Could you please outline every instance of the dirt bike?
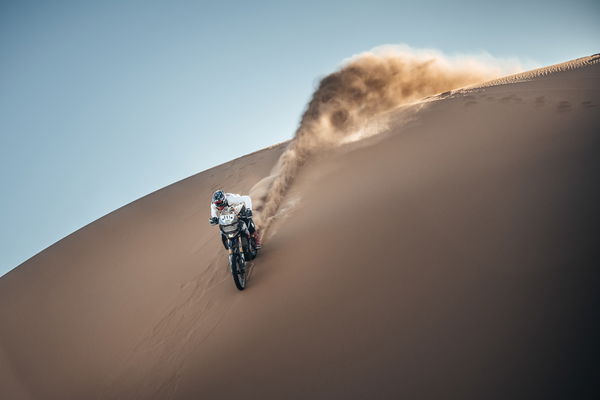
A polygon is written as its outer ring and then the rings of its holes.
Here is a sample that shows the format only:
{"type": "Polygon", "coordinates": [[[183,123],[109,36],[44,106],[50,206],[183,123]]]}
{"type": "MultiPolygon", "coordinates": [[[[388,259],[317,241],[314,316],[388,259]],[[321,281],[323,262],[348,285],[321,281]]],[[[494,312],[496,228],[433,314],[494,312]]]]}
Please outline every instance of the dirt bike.
{"type": "Polygon", "coordinates": [[[255,240],[250,233],[247,225],[243,218],[252,215],[250,211],[245,209],[245,205],[241,204],[236,206],[226,206],[220,213],[218,221],[223,241],[229,252],[229,263],[235,286],[240,290],[244,290],[246,286],[248,274],[248,270],[247,261],[253,260],[257,254],[256,244],[255,240]]]}

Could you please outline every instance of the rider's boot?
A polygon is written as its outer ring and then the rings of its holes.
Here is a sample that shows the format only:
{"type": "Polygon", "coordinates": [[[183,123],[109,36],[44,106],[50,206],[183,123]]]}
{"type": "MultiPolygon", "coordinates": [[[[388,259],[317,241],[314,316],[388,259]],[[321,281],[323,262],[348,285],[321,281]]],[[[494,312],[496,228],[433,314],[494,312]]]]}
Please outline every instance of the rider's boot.
{"type": "Polygon", "coordinates": [[[253,239],[254,237],[255,243],[255,247],[256,249],[260,249],[262,247],[262,243],[260,239],[260,236],[257,230],[255,230],[252,234],[253,239]]]}

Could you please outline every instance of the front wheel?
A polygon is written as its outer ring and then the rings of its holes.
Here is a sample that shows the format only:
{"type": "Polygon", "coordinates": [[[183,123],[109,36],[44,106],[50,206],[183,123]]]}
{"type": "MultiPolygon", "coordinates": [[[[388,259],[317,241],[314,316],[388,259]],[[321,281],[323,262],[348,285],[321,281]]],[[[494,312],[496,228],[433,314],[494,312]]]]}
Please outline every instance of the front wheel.
{"type": "Polygon", "coordinates": [[[240,253],[234,254],[231,258],[231,270],[234,282],[236,287],[240,290],[244,290],[246,286],[247,272],[244,259],[240,253]]]}

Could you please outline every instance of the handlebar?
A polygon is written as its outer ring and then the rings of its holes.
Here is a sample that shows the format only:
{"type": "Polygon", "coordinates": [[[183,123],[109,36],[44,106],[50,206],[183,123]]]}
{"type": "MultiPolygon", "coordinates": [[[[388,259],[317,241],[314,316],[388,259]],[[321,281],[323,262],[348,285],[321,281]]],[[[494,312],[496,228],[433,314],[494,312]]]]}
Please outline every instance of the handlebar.
{"type": "MultiPolygon", "coordinates": [[[[253,216],[253,214],[252,210],[247,208],[244,205],[239,212],[238,216],[242,218],[249,218],[253,216]]],[[[208,220],[211,225],[216,225],[219,223],[219,219],[216,217],[212,217],[208,220]]]]}

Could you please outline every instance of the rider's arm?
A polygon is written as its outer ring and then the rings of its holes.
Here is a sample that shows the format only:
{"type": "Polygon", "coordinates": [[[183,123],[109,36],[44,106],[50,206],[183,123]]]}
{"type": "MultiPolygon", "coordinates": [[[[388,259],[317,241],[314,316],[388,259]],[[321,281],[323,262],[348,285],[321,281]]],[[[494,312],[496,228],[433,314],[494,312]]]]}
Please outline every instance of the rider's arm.
{"type": "Polygon", "coordinates": [[[252,202],[250,196],[241,195],[233,194],[228,194],[227,199],[230,204],[236,204],[243,203],[247,209],[252,209],[252,202]]]}
{"type": "Polygon", "coordinates": [[[211,203],[211,218],[216,218],[217,216],[217,210],[215,205],[211,203]]]}
{"type": "Polygon", "coordinates": [[[252,210],[252,204],[251,197],[249,196],[241,196],[244,198],[244,202],[247,209],[252,210]]]}

